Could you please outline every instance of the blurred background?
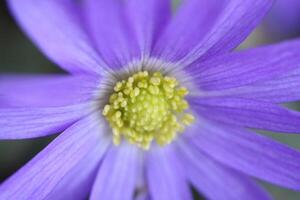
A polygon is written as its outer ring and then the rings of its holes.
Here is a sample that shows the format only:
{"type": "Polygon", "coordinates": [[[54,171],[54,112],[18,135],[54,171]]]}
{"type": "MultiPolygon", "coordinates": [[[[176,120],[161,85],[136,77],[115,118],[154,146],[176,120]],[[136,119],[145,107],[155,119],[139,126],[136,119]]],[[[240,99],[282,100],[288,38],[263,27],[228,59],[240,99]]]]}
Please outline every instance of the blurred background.
{"type": "MultiPolygon", "coordinates": [[[[5,1],[0,1],[0,75],[4,74],[45,73],[63,73],[59,68],[45,58],[25,35],[19,29],[10,15],[6,6],[5,1]]],[[[300,0],[277,0],[272,10],[261,25],[253,33],[238,49],[250,48],[293,38],[300,37],[300,0]]],[[[33,157],[37,153],[47,145],[55,136],[44,138],[14,141],[0,141],[0,183],[33,157]]],[[[280,188],[276,186],[261,182],[271,193],[276,200],[300,200],[300,193],[280,188]]],[[[268,135],[295,148],[300,149],[300,135],[284,135],[269,133],[262,133],[268,135]]],[[[289,106],[296,110],[300,110],[300,103],[295,103],[289,106]]],[[[195,191],[195,199],[204,199],[199,196],[195,191]]]]}

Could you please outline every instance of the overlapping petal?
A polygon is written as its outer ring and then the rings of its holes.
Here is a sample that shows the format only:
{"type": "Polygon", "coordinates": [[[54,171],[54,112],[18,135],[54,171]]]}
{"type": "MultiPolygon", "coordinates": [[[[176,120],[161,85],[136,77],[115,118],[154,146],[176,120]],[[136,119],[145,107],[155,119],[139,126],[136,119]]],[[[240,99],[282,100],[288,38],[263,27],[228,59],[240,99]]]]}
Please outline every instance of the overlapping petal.
{"type": "Polygon", "coordinates": [[[214,92],[209,93],[209,95],[214,96],[228,96],[246,98],[252,98],[273,103],[282,103],[296,101],[300,100],[300,68],[296,68],[296,69],[286,73],[282,73],[282,75],[271,80],[249,85],[250,86],[244,86],[222,91],[214,92]]]}
{"type": "Polygon", "coordinates": [[[278,44],[237,52],[215,57],[212,59],[192,65],[186,68],[186,70],[190,75],[195,83],[204,91],[219,91],[227,89],[232,89],[243,86],[248,86],[252,84],[268,81],[275,79],[300,67],[300,54],[299,50],[300,44],[300,40],[293,40],[291,41],[285,42],[278,44]]]}
{"type": "Polygon", "coordinates": [[[217,98],[190,98],[191,107],[196,110],[199,115],[212,120],[219,122],[231,124],[237,126],[267,130],[278,132],[289,133],[300,133],[300,113],[296,111],[290,110],[281,106],[267,102],[259,101],[251,99],[228,97],[223,97],[217,98]]]}
{"type": "Polygon", "coordinates": [[[156,200],[166,200],[164,199],[181,200],[183,199],[187,200],[191,200],[192,198],[186,178],[186,175],[184,170],[184,166],[181,162],[176,151],[175,152],[174,147],[170,146],[171,147],[157,148],[153,149],[147,154],[146,163],[146,170],[149,190],[151,199],[156,200]]]}
{"type": "Polygon", "coordinates": [[[262,135],[235,127],[213,123],[206,120],[201,120],[201,124],[197,125],[190,133],[187,133],[190,142],[197,146],[198,149],[224,164],[240,171],[244,173],[272,183],[285,187],[297,190],[300,190],[300,152],[290,148],[289,147],[274,141],[262,135]]]}
{"type": "Polygon", "coordinates": [[[208,1],[204,0],[200,1],[192,0],[188,0],[186,6],[175,21],[171,24],[169,29],[167,29],[166,36],[162,36],[161,44],[158,42],[158,50],[164,46],[168,46],[167,48],[162,50],[160,54],[169,61],[178,61],[183,66],[187,66],[200,58],[203,59],[215,55],[230,51],[239,45],[259,23],[270,8],[272,4],[272,0],[239,0],[215,1],[208,1]],[[183,52],[179,52],[181,48],[183,52]]]}
{"type": "Polygon", "coordinates": [[[186,171],[189,181],[203,194],[209,199],[218,200],[220,199],[225,200],[238,200],[242,199],[249,200],[254,200],[258,199],[265,200],[271,199],[265,191],[250,178],[244,175],[239,172],[226,167],[219,163],[213,160],[213,159],[197,149],[187,142],[181,142],[180,147],[182,158],[182,162],[184,162],[186,171]]]}
{"type": "MultiPolygon", "coordinates": [[[[70,177],[84,180],[88,174],[87,172],[78,172],[78,166],[87,156],[91,156],[91,152],[94,152],[93,156],[98,156],[100,162],[101,156],[107,147],[108,141],[103,135],[103,128],[96,115],[92,115],[75,124],[59,136],[31,161],[27,164],[0,186],[0,199],[18,199],[22,200],[33,199],[46,199],[52,195],[55,190],[62,186],[59,184],[66,184],[66,181],[73,181],[70,177]],[[75,172],[80,173],[75,175],[75,172]]],[[[66,188],[66,196],[70,194],[68,190],[74,186],[76,190],[79,183],[77,180],[73,183],[68,183],[70,188],[66,188]]],[[[89,164],[93,165],[93,163],[85,164],[89,170],[89,164]]],[[[82,193],[86,191],[83,187],[82,193]]]]}
{"type": "Polygon", "coordinates": [[[135,146],[125,143],[120,146],[116,147],[111,147],[107,153],[101,165],[95,182],[93,187],[91,196],[91,200],[99,200],[97,199],[106,200],[132,200],[134,196],[135,189],[137,185],[138,173],[141,170],[137,168],[140,166],[141,159],[139,151],[135,146]]]}
{"type": "Polygon", "coordinates": [[[83,24],[80,18],[79,9],[73,1],[69,0],[54,0],[48,1],[30,0],[24,1],[12,0],[8,0],[12,12],[25,31],[50,59],[66,70],[72,73],[79,73],[100,74],[104,66],[104,64],[93,47],[89,37],[85,31],[83,24]]]}
{"type": "Polygon", "coordinates": [[[93,111],[93,106],[91,106],[89,102],[84,104],[80,104],[68,106],[55,107],[33,108],[0,108],[0,139],[14,139],[29,138],[47,136],[45,135],[55,134],[64,130],[75,122],[87,115],[93,111]]]}
{"type": "Polygon", "coordinates": [[[104,0],[100,1],[96,0],[87,0],[83,2],[87,24],[88,24],[88,28],[93,38],[93,40],[96,44],[98,51],[109,67],[115,69],[119,69],[130,61],[134,58],[140,58],[140,52],[138,46],[137,41],[131,26],[129,24],[127,16],[126,17],[125,6],[126,2],[117,0],[104,0]]]}
{"type": "Polygon", "coordinates": [[[170,61],[175,61],[181,58],[189,52],[201,40],[208,31],[214,24],[216,19],[222,10],[225,6],[225,1],[213,0],[187,0],[182,2],[166,29],[158,40],[153,53],[155,56],[163,58],[170,61]]]}
{"type": "Polygon", "coordinates": [[[145,1],[137,0],[128,0],[126,7],[126,13],[130,22],[135,33],[140,50],[143,56],[149,56],[150,53],[155,42],[159,36],[162,31],[163,31],[171,16],[171,0],[143,0],[145,1]]]}
{"type": "Polygon", "coordinates": [[[84,200],[88,197],[90,193],[96,177],[101,159],[105,156],[106,151],[108,142],[106,138],[105,140],[99,142],[86,156],[80,163],[76,165],[76,167],[69,171],[66,175],[55,187],[52,191],[48,194],[46,199],[53,200],[51,199],[60,200],[73,199],[80,200],[84,200]]]}
{"type": "Polygon", "coordinates": [[[93,91],[97,86],[97,82],[100,81],[92,77],[79,76],[61,75],[0,75],[0,107],[30,107],[61,106],[77,104],[91,100],[93,91]]]}

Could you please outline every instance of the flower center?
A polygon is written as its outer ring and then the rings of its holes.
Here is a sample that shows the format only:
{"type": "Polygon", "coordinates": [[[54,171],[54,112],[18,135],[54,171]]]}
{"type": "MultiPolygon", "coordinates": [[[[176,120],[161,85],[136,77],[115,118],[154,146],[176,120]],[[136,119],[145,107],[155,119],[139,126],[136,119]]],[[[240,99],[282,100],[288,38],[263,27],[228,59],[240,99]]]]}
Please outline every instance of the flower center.
{"type": "Polygon", "coordinates": [[[142,71],[135,74],[127,79],[116,83],[114,89],[114,93],[110,96],[108,105],[104,105],[103,114],[109,123],[113,131],[113,141],[115,145],[119,144],[122,138],[127,139],[130,143],[135,144],[144,149],[149,149],[152,141],[155,140],[158,144],[163,146],[168,144],[176,138],[177,134],[183,131],[185,127],[193,122],[194,118],[191,114],[185,113],[189,106],[187,102],[184,98],[188,93],[187,89],[179,86],[178,82],[174,77],[164,76],[159,72],[151,74],[146,71],[142,71]]]}

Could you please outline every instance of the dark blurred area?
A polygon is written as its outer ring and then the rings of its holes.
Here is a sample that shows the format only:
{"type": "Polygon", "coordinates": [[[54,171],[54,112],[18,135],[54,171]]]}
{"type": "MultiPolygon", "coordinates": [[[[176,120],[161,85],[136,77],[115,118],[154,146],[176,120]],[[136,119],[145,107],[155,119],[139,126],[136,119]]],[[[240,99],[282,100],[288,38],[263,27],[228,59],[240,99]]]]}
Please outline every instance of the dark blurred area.
{"type": "MultiPolygon", "coordinates": [[[[6,6],[5,1],[0,1],[0,67],[0,75],[10,73],[18,74],[29,73],[60,73],[61,70],[48,61],[33,45],[20,30],[11,17],[6,6]]],[[[0,141],[0,182],[1,182],[23,165],[44,147],[53,137],[48,138],[43,138],[14,141],[0,141]]]]}
{"type": "Polygon", "coordinates": [[[45,58],[27,38],[20,30],[13,20],[8,11],[5,1],[0,1],[0,18],[1,16],[0,24],[1,28],[0,29],[0,60],[1,64],[0,69],[1,73],[49,73],[60,72],[60,68],[56,67],[45,58]]]}
{"type": "MultiPolygon", "coordinates": [[[[0,1],[0,75],[10,73],[24,74],[25,73],[61,73],[62,71],[45,57],[20,30],[10,15],[6,6],[5,1],[0,1]]],[[[28,140],[8,141],[0,141],[0,183],[17,170],[48,144],[54,137],[48,137],[46,138],[32,139],[28,140]]],[[[242,48],[247,48],[282,40],[297,36],[297,34],[282,34],[273,30],[267,30],[268,25],[264,25],[270,22],[271,19],[273,26],[275,18],[270,15],[264,24],[255,31],[241,47],[242,48]]],[[[293,200],[300,199],[300,194],[297,192],[287,190],[265,183],[261,183],[265,185],[275,198],[279,200],[293,200]]],[[[264,133],[278,140],[296,148],[300,149],[300,135],[284,135],[269,133],[264,133]]],[[[291,107],[298,109],[299,105],[295,104],[291,107]]],[[[197,200],[202,198],[195,193],[197,200]]],[[[224,184],[226,184],[226,180],[224,180],[224,184]]]]}

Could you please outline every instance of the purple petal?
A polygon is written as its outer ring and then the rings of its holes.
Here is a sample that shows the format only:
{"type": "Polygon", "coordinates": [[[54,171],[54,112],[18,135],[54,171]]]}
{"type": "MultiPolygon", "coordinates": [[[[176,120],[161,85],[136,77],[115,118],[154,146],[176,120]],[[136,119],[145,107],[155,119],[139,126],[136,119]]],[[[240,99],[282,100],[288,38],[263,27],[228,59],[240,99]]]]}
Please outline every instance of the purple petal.
{"type": "Polygon", "coordinates": [[[190,144],[182,142],[181,145],[182,157],[182,161],[187,165],[185,170],[191,183],[209,199],[222,200],[257,200],[255,199],[266,200],[271,199],[269,196],[261,187],[248,177],[236,171],[222,165],[218,163],[203,153],[198,151],[194,148],[190,144]]]}
{"type": "Polygon", "coordinates": [[[129,0],[127,3],[127,12],[130,22],[133,26],[133,30],[135,31],[139,46],[142,53],[146,56],[150,53],[154,43],[166,25],[171,15],[171,0],[147,0],[143,1],[139,0],[129,0]]]}
{"type": "Polygon", "coordinates": [[[178,200],[183,200],[181,199],[187,200],[192,199],[191,192],[189,189],[188,184],[186,180],[186,175],[183,166],[178,157],[177,152],[173,149],[175,148],[171,146],[169,147],[151,149],[146,159],[146,167],[149,191],[152,200],[163,200],[167,199],[178,200]]]}
{"type": "Polygon", "coordinates": [[[78,7],[76,7],[74,1],[66,0],[53,0],[49,1],[29,0],[25,1],[13,0],[8,0],[11,9],[13,14],[26,32],[49,58],[66,70],[72,73],[95,73],[100,74],[101,70],[104,65],[94,49],[90,40],[83,28],[78,7]]]}
{"type": "Polygon", "coordinates": [[[242,41],[256,28],[270,9],[274,0],[235,0],[227,2],[226,8],[223,11],[219,16],[214,25],[199,44],[182,60],[179,62],[186,66],[195,61],[201,57],[201,60],[217,54],[221,54],[230,51],[239,46],[242,41]]]}
{"type": "Polygon", "coordinates": [[[136,198],[133,200],[151,200],[150,196],[146,193],[140,193],[142,194],[138,194],[136,198]]]}
{"type": "MultiPolygon", "coordinates": [[[[239,45],[258,24],[270,8],[272,4],[272,0],[245,0],[225,1],[219,2],[221,1],[203,1],[204,2],[195,1],[178,20],[178,21],[169,32],[178,35],[169,34],[169,38],[173,39],[172,41],[175,45],[174,55],[169,55],[163,56],[172,61],[180,59],[179,63],[184,66],[187,66],[200,58],[203,59],[210,56],[230,51],[239,45]],[[176,47],[176,40],[183,40],[179,42],[183,45],[183,50],[190,50],[187,52],[183,52],[178,55],[178,50],[182,47],[180,46],[176,47]],[[203,17],[198,17],[201,13],[205,13],[206,9],[209,13],[203,14],[203,17]],[[179,26],[179,30],[184,29],[183,34],[177,32],[179,26]],[[197,43],[194,42],[194,37],[197,43]],[[194,32],[200,32],[198,34],[194,32]]],[[[162,55],[167,54],[172,54],[171,48],[165,52],[167,53],[162,52],[162,55]]],[[[157,46],[163,46],[164,39],[162,40],[161,44],[157,46]]]]}
{"type": "Polygon", "coordinates": [[[296,69],[300,67],[300,54],[299,50],[300,46],[300,40],[294,40],[274,45],[253,49],[243,51],[224,55],[187,67],[186,70],[191,76],[194,82],[204,91],[220,91],[220,90],[240,87],[271,80],[275,79],[284,74],[296,69]]]}
{"type": "Polygon", "coordinates": [[[95,42],[98,50],[105,61],[111,68],[118,69],[125,65],[135,57],[140,56],[139,50],[135,36],[129,24],[124,7],[125,3],[124,1],[114,0],[87,0],[83,2],[85,9],[85,13],[87,20],[88,27],[95,42]]]}
{"type": "Polygon", "coordinates": [[[108,141],[104,138],[98,143],[100,144],[95,145],[95,148],[87,154],[85,158],[80,161],[73,169],[69,171],[66,175],[56,186],[48,196],[47,194],[47,199],[51,200],[53,199],[58,200],[75,199],[79,200],[80,199],[85,200],[89,195],[97,174],[99,165],[99,162],[104,155],[107,149],[108,145],[108,141]]]}
{"type": "Polygon", "coordinates": [[[270,102],[275,103],[282,103],[296,101],[300,99],[300,68],[295,69],[297,70],[293,70],[287,73],[283,73],[282,75],[274,79],[251,85],[242,87],[235,88],[218,92],[214,92],[210,95],[219,96],[234,96],[244,98],[252,98],[256,99],[270,102]]]}
{"type": "Polygon", "coordinates": [[[76,105],[59,107],[31,108],[0,108],[0,139],[18,139],[25,138],[40,137],[52,134],[55,134],[64,130],[72,124],[78,120],[92,112],[93,107],[89,104],[80,104],[76,105]]]}
{"type": "Polygon", "coordinates": [[[290,38],[299,36],[300,29],[299,25],[300,19],[299,11],[300,7],[300,1],[296,0],[277,0],[266,18],[264,25],[264,30],[274,39],[290,38]]]}
{"type": "Polygon", "coordinates": [[[201,125],[196,125],[192,131],[186,134],[189,138],[190,142],[195,144],[200,150],[206,153],[218,161],[242,172],[258,178],[281,186],[293,189],[300,190],[300,152],[292,149],[287,146],[274,141],[262,135],[256,134],[256,133],[234,127],[212,123],[206,120],[201,120],[201,125]]]}
{"type": "Polygon", "coordinates": [[[140,150],[133,146],[129,144],[124,143],[117,147],[111,147],[109,151],[105,157],[101,165],[93,187],[91,196],[91,200],[99,200],[97,199],[106,200],[132,200],[134,195],[135,189],[137,182],[138,173],[139,169],[138,168],[141,157],[140,156],[140,150]]]}
{"type": "Polygon", "coordinates": [[[92,77],[88,77],[63,75],[25,75],[21,76],[17,75],[0,75],[0,107],[31,107],[60,106],[76,104],[84,102],[91,100],[93,90],[97,87],[97,83],[92,77]]]}
{"type": "MultiPolygon", "coordinates": [[[[53,194],[52,192],[56,190],[56,188],[61,186],[66,180],[70,180],[70,173],[76,171],[76,167],[88,156],[98,148],[100,153],[98,158],[100,160],[102,152],[104,151],[109,141],[101,135],[103,131],[101,125],[101,121],[99,122],[98,116],[93,115],[75,124],[59,136],[32,160],[0,186],[0,199],[19,199],[17,200],[26,199],[44,199],[53,194]]],[[[79,177],[82,176],[78,174],[79,177]]]]}
{"type": "Polygon", "coordinates": [[[158,57],[162,57],[167,60],[171,61],[175,61],[183,57],[195,47],[201,40],[214,24],[221,11],[225,8],[225,1],[213,0],[187,0],[182,2],[177,11],[174,17],[169,24],[166,29],[162,34],[157,43],[154,49],[154,54],[158,57]]]}
{"type": "Polygon", "coordinates": [[[189,99],[193,110],[196,110],[198,114],[206,118],[216,121],[230,124],[250,128],[254,128],[263,130],[267,130],[279,132],[292,133],[300,133],[300,113],[296,111],[290,110],[275,104],[270,103],[251,99],[225,97],[205,98],[196,98],[194,97],[189,99]]]}

